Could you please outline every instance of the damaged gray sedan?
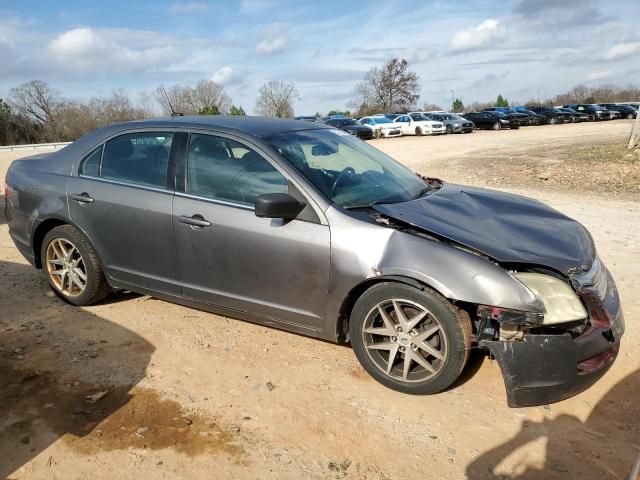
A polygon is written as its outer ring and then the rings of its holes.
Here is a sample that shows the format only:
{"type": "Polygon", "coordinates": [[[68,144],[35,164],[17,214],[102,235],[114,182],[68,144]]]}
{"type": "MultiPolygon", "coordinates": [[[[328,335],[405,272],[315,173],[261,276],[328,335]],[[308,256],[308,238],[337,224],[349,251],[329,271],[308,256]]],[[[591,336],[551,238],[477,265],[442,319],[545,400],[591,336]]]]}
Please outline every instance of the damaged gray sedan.
{"type": "Polygon", "coordinates": [[[34,266],[43,270],[52,289],[63,299],[78,306],[102,301],[115,290],[129,290],[197,308],[337,342],[349,342],[362,365],[371,376],[388,388],[412,394],[435,394],[452,385],[461,374],[472,348],[482,349],[497,359],[503,372],[510,407],[536,405],[558,401],[587,389],[610,368],[618,352],[624,324],[615,283],[597,254],[591,237],[582,225],[535,200],[499,192],[456,185],[417,175],[376,149],[346,133],[320,124],[230,116],[226,117],[183,117],[132,122],[101,128],[53,154],[14,161],[5,181],[6,215],[15,245],[34,266]]]}

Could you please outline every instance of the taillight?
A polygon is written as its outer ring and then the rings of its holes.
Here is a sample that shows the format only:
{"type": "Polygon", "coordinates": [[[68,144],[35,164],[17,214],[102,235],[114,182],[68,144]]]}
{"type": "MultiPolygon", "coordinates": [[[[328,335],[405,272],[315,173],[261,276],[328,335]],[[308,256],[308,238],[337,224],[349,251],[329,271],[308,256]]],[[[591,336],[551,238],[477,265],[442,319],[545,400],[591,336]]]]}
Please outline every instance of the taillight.
{"type": "Polygon", "coordinates": [[[10,196],[10,192],[8,184],[7,177],[5,177],[4,186],[4,197],[8,199],[10,196]]]}

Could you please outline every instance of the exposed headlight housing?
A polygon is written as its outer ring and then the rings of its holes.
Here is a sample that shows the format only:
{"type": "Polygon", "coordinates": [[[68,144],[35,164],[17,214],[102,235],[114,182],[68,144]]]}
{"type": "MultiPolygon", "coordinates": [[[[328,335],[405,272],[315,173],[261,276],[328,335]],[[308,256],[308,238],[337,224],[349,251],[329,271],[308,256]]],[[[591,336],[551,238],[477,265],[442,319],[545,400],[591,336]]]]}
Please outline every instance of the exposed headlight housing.
{"type": "Polygon", "coordinates": [[[512,274],[528,288],[544,303],[545,309],[544,318],[542,322],[543,325],[553,325],[587,319],[588,315],[582,303],[576,294],[568,284],[557,278],[552,276],[538,273],[522,272],[512,274]]]}

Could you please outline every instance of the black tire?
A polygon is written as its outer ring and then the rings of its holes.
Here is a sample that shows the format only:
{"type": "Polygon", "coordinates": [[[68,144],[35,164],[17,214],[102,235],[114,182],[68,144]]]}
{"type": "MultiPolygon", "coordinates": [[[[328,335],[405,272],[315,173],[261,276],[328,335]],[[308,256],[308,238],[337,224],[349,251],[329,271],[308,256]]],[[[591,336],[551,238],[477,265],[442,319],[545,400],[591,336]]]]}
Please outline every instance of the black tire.
{"type": "Polygon", "coordinates": [[[448,125],[447,124],[446,129],[447,134],[451,134],[453,133],[453,129],[452,125],[448,125]]]}
{"type": "Polygon", "coordinates": [[[635,116],[631,113],[627,114],[626,118],[629,119],[633,119],[634,117],[635,116]]]}
{"type": "Polygon", "coordinates": [[[492,129],[495,130],[500,130],[502,127],[500,122],[496,122],[492,125],[492,129]]]}
{"type": "Polygon", "coordinates": [[[380,129],[376,129],[374,132],[374,138],[376,139],[380,139],[382,135],[382,134],[380,129]]]}
{"type": "Polygon", "coordinates": [[[595,116],[593,115],[589,115],[587,120],[591,122],[596,120],[595,116]]]}
{"type": "Polygon", "coordinates": [[[415,133],[417,136],[421,136],[423,135],[423,131],[422,131],[421,127],[416,127],[415,132],[415,133]]]}
{"type": "Polygon", "coordinates": [[[93,247],[83,234],[71,225],[64,225],[51,229],[43,239],[41,250],[42,267],[48,282],[54,293],[67,302],[77,306],[87,306],[98,302],[108,297],[113,291],[106,279],[98,256],[93,247]],[[47,250],[52,242],[57,239],[63,239],[74,245],[81,256],[86,276],[86,285],[82,293],[75,296],[65,294],[56,283],[48,269],[47,260],[47,250]]]}
{"type": "Polygon", "coordinates": [[[556,117],[553,117],[549,118],[549,124],[552,125],[556,124],[557,122],[557,121],[556,117]]]}
{"type": "MultiPolygon", "coordinates": [[[[458,309],[436,292],[427,288],[421,290],[405,284],[395,283],[381,283],[370,288],[358,299],[351,314],[349,327],[351,344],[355,354],[364,369],[378,382],[391,389],[405,393],[417,395],[435,394],[451,386],[459,377],[467,361],[471,342],[472,327],[468,314],[464,311],[458,309]],[[445,337],[446,353],[443,359],[439,360],[438,371],[423,381],[403,381],[388,374],[371,358],[365,345],[363,330],[369,314],[381,303],[393,299],[402,299],[418,304],[430,312],[440,325],[440,330],[445,337]]],[[[381,350],[371,350],[376,353],[381,350]]]]}

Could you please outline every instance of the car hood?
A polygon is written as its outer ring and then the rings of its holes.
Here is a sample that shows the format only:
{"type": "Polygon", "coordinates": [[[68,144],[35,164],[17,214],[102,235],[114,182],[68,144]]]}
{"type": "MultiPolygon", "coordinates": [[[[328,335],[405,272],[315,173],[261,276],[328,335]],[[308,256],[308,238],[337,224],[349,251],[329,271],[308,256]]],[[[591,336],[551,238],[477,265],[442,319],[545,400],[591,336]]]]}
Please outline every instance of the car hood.
{"type": "Polygon", "coordinates": [[[581,224],[539,201],[522,196],[489,190],[451,184],[444,184],[441,188],[420,199],[402,203],[373,205],[374,209],[386,216],[474,250],[505,264],[530,264],[548,267],[567,274],[590,267],[595,255],[595,250],[590,234],[581,224]]]}
{"type": "Polygon", "coordinates": [[[376,124],[376,126],[383,128],[391,129],[400,128],[401,126],[401,124],[400,123],[392,122],[390,123],[386,123],[376,124]]]}
{"type": "Polygon", "coordinates": [[[347,131],[361,131],[368,130],[370,129],[363,125],[346,125],[341,128],[347,131]]]}

